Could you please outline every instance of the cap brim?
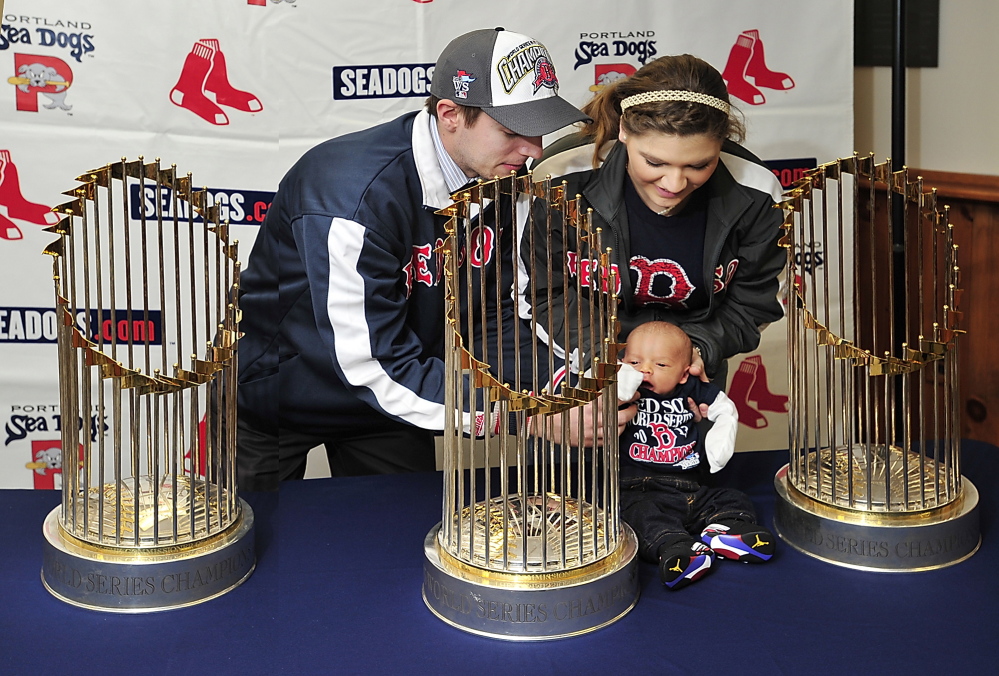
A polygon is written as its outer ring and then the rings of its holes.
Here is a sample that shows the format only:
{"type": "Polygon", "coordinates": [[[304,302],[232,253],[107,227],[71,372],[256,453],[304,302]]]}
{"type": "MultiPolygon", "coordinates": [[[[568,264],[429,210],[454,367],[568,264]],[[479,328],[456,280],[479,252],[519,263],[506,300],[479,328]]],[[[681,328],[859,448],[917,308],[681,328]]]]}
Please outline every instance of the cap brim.
{"type": "Polygon", "coordinates": [[[557,95],[543,99],[498,107],[483,107],[483,111],[496,121],[515,133],[524,136],[533,137],[547,135],[575,122],[590,121],[588,117],[577,108],[557,95]]]}

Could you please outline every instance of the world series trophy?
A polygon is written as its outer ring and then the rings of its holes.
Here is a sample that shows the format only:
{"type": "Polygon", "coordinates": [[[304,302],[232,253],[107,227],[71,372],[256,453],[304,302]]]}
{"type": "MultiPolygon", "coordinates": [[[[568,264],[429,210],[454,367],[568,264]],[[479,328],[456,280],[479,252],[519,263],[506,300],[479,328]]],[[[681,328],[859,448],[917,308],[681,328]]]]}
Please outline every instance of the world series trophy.
{"type": "MultiPolygon", "coordinates": [[[[494,638],[527,641],[559,638],[591,632],[620,618],[634,606],[639,596],[635,535],[620,518],[619,505],[616,413],[617,409],[615,277],[589,214],[549,179],[535,184],[531,176],[505,177],[476,184],[440,213],[449,218],[443,248],[449,335],[445,348],[446,382],[444,440],[443,520],[426,535],[423,596],[428,608],[442,620],[462,630],[494,638]],[[587,313],[596,319],[583,330],[591,345],[604,345],[602,352],[572,387],[564,383],[555,391],[530,389],[543,365],[552,373],[558,365],[556,347],[524,347],[523,330],[534,336],[544,315],[532,310],[531,326],[503,326],[501,276],[492,279],[467,272],[492,249],[498,268],[516,269],[516,248],[503,254],[496,232],[502,209],[529,214],[524,236],[534,239],[539,217],[533,205],[543,199],[546,214],[557,213],[567,228],[576,228],[579,245],[568,256],[552,257],[552,265],[566,265],[569,259],[591,262],[590,282],[604,285],[604,293],[592,293],[587,313]],[[605,443],[579,448],[554,441],[569,438],[573,426],[581,438],[584,408],[588,407],[594,421],[601,415],[605,443]],[[574,408],[580,415],[569,421],[574,408]]],[[[578,336],[559,345],[566,355],[579,351],[578,336]]],[[[566,311],[566,323],[579,326],[580,314],[566,311]]],[[[546,275],[551,289],[553,271],[532,269],[530,275],[546,275]]],[[[562,284],[583,284],[565,272],[562,284]]],[[[513,278],[513,298],[524,280],[513,278]]],[[[546,215],[544,224],[551,240],[551,218],[546,215]]]]}
{"type": "Polygon", "coordinates": [[[77,178],[81,185],[65,193],[74,199],[53,209],[66,216],[48,230],[60,236],[44,252],[52,256],[57,307],[63,480],[61,504],[45,518],[42,581],[51,594],[73,605],[113,612],[149,612],[192,605],[222,595],[248,578],[255,566],[253,512],[237,495],[234,427],[235,405],[239,270],[237,243],[229,243],[228,222],[220,223],[218,206],[210,206],[207,190],[193,190],[191,175],[179,176],[175,165],[161,169],[159,161],[144,164],[141,159],[110,164],[77,178]]]}
{"type": "Polygon", "coordinates": [[[790,462],[774,477],[778,495],[774,523],[782,538],[806,554],[838,565],[876,571],[915,571],[949,566],[970,557],[980,546],[977,489],[961,475],[958,393],[959,269],[952,225],[934,190],[925,190],[921,179],[909,182],[906,170],[893,171],[890,160],[882,164],[855,155],[818,166],[798,182],[784,200],[786,234],[782,243],[789,248],[789,279],[796,280],[787,306],[790,368],[790,462]]]}

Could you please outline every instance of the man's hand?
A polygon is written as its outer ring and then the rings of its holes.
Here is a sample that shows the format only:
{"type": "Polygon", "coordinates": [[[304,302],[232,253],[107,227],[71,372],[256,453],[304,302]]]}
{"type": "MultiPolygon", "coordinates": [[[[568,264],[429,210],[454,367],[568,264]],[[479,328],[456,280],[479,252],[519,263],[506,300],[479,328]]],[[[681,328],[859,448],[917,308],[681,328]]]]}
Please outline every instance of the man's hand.
{"type": "Polygon", "coordinates": [[[687,402],[689,410],[693,413],[694,419],[694,423],[700,423],[705,418],[707,418],[709,408],[708,404],[703,403],[699,405],[695,403],[692,397],[688,397],[687,402]]]}
{"type": "MultiPolygon", "coordinates": [[[[582,407],[576,407],[565,413],[533,417],[531,421],[531,432],[559,444],[563,443],[563,436],[568,432],[568,445],[577,447],[581,446],[590,447],[604,443],[603,409],[605,405],[601,397],[582,407]],[[564,420],[568,421],[568,429],[564,430],[564,420]]],[[[637,406],[635,402],[639,396],[637,392],[631,402],[622,405],[617,411],[617,437],[623,432],[624,428],[637,414],[637,406]]]]}

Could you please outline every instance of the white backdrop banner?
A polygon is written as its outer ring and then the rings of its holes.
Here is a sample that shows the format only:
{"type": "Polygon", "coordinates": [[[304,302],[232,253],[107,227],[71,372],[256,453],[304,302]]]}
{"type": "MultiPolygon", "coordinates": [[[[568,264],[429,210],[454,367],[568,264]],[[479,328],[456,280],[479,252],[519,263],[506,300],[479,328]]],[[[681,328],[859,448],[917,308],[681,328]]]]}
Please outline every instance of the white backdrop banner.
{"type": "MultiPolygon", "coordinates": [[[[422,106],[437,54],[450,39],[471,29],[502,26],[543,41],[554,58],[563,97],[581,106],[603,85],[667,54],[693,53],[721,70],[750,130],[747,145],[770,165],[786,187],[806,168],[852,152],[852,0],[814,0],[791,4],[781,0],[756,0],[751,3],[617,0],[613,5],[595,0],[505,0],[502,4],[461,0],[238,0],[147,2],[128,0],[5,0],[0,31],[0,257],[0,487],[58,488],[60,431],[64,424],[80,424],[95,435],[104,433],[100,419],[64,421],[59,410],[52,261],[40,252],[56,237],[42,230],[58,219],[49,209],[67,200],[62,193],[75,187],[77,175],[124,157],[161,160],[193,174],[195,185],[207,187],[235,228],[243,262],[281,177],[306,149],[330,137],[366,127],[422,106]]],[[[760,351],[731,360],[729,388],[740,409],[740,449],[778,449],[787,447],[787,365],[783,322],[767,329],[760,351]]],[[[118,330],[95,321],[92,331],[118,330]]]]}

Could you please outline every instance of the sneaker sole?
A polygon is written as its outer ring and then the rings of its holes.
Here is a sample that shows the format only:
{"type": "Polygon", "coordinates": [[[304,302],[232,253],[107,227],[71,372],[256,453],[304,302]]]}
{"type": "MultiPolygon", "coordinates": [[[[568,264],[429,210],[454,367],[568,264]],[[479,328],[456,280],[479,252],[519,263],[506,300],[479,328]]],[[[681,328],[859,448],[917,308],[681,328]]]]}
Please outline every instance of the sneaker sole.
{"type": "Polygon", "coordinates": [[[691,558],[691,561],[681,574],[671,581],[662,583],[669,589],[674,590],[684,587],[704,576],[711,569],[711,557],[704,555],[700,555],[691,558]]]}
{"type": "Polygon", "coordinates": [[[716,535],[705,539],[705,543],[714,550],[717,555],[727,559],[748,563],[762,563],[768,561],[773,555],[774,546],[772,542],[766,541],[760,541],[759,537],[754,535],[758,541],[757,549],[744,541],[742,535],[716,535]]]}

